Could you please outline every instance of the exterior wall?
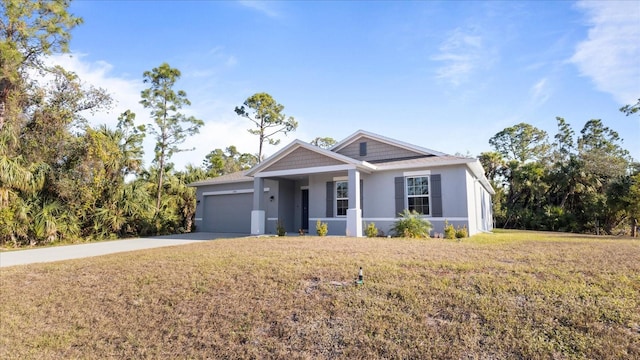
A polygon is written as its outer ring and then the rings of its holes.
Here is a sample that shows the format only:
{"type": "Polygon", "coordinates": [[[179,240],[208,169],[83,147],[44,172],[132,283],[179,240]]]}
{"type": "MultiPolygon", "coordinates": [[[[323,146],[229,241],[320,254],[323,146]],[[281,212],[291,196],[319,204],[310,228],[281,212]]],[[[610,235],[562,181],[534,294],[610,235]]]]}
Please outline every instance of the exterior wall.
{"type": "MultiPolygon", "coordinates": [[[[405,175],[403,170],[374,173],[363,177],[364,199],[363,221],[365,225],[372,222],[385,234],[389,234],[390,230],[397,218],[395,206],[394,179],[405,175]]],[[[468,215],[466,188],[466,168],[463,164],[456,166],[440,167],[429,169],[421,169],[425,171],[429,170],[431,175],[440,174],[441,178],[443,217],[425,216],[433,225],[432,236],[436,233],[443,233],[445,220],[456,226],[468,226],[467,213],[468,215]]],[[[411,172],[420,171],[420,169],[412,169],[411,172]]]]}
{"type": "Polygon", "coordinates": [[[363,137],[355,141],[344,148],[339,150],[338,153],[354,159],[368,161],[375,161],[397,159],[420,156],[421,154],[405,149],[394,146],[366,137],[363,137]],[[360,156],[360,143],[365,142],[367,143],[367,152],[366,156],[360,156]]]}
{"type": "MultiPolygon", "coordinates": [[[[194,223],[196,227],[196,232],[203,231],[202,225],[207,221],[207,215],[205,212],[205,196],[204,194],[209,192],[232,191],[253,191],[253,181],[249,181],[245,182],[237,182],[233,183],[217,184],[198,186],[196,189],[196,206],[195,219],[194,223]]],[[[269,197],[277,195],[279,191],[277,181],[271,180],[265,180],[264,187],[270,189],[263,194],[266,206],[266,217],[275,216],[274,214],[277,214],[277,207],[275,207],[273,203],[269,202],[269,197]]],[[[251,215],[249,212],[246,216],[250,219],[251,215]]],[[[215,195],[207,195],[210,196],[217,196],[215,195]]]]}
{"type": "Polygon", "coordinates": [[[312,236],[316,234],[316,221],[319,220],[328,224],[328,235],[346,235],[346,216],[326,218],[326,203],[327,199],[326,182],[333,181],[334,177],[344,177],[348,176],[346,171],[342,173],[320,174],[316,174],[309,176],[309,232],[312,236]]]}
{"type": "MultiPolygon", "coordinates": [[[[301,187],[308,186],[309,198],[309,233],[313,235],[316,231],[316,220],[328,223],[329,235],[346,235],[347,217],[328,217],[326,212],[327,194],[326,182],[334,181],[335,177],[347,177],[347,171],[341,172],[312,174],[301,180],[296,181],[283,179],[277,180],[265,179],[264,186],[270,189],[264,193],[265,215],[266,222],[265,229],[266,234],[275,234],[277,220],[282,219],[288,233],[296,234],[301,225],[301,187]]],[[[491,196],[474,177],[464,164],[427,169],[431,175],[439,174],[441,178],[442,217],[427,216],[434,227],[432,233],[443,233],[445,220],[456,226],[467,226],[470,235],[491,230],[493,222],[491,204],[491,196]]],[[[388,234],[396,218],[394,178],[404,176],[404,170],[395,170],[369,174],[361,173],[362,187],[362,210],[363,228],[372,221],[384,234],[388,234]]],[[[199,186],[196,190],[197,205],[195,219],[196,231],[203,231],[201,227],[206,216],[203,210],[205,202],[203,194],[207,192],[230,191],[236,190],[245,191],[253,191],[253,181],[199,186]]],[[[411,172],[421,171],[412,168],[411,172]]]]}
{"type": "Polygon", "coordinates": [[[340,165],[345,164],[340,161],[309,150],[304,148],[299,148],[263,170],[264,172],[295,169],[324,166],[340,165]]]}
{"type": "MultiPolygon", "coordinates": [[[[394,178],[404,176],[404,170],[397,170],[367,174],[362,174],[362,200],[363,227],[372,222],[385,234],[389,234],[390,230],[397,218],[395,202],[394,178]]],[[[431,175],[440,174],[441,178],[443,215],[440,217],[426,216],[433,226],[432,235],[436,233],[443,233],[445,220],[457,227],[465,226],[470,229],[470,210],[466,200],[474,200],[473,196],[469,196],[466,165],[457,165],[428,169],[431,175]]],[[[309,215],[310,219],[309,230],[311,234],[315,234],[315,224],[317,220],[328,223],[329,235],[345,235],[346,227],[346,217],[326,217],[326,182],[334,181],[334,177],[345,176],[347,174],[314,174],[309,177],[309,215]]],[[[473,205],[473,214],[477,213],[473,205]]],[[[412,168],[411,172],[420,171],[412,168]]],[[[472,195],[475,190],[471,188],[472,195]]],[[[471,181],[471,185],[476,182],[471,181]]]]}

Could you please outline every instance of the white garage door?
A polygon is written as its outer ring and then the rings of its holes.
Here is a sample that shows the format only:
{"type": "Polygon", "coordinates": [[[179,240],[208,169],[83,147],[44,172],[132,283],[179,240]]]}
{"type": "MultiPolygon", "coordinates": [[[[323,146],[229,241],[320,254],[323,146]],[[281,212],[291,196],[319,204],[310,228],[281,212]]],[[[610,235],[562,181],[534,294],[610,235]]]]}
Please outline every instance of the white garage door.
{"type": "Polygon", "coordinates": [[[204,197],[204,209],[202,230],[208,232],[242,233],[246,234],[250,234],[251,224],[251,212],[253,205],[253,193],[241,193],[239,194],[209,195],[204,197]]]}

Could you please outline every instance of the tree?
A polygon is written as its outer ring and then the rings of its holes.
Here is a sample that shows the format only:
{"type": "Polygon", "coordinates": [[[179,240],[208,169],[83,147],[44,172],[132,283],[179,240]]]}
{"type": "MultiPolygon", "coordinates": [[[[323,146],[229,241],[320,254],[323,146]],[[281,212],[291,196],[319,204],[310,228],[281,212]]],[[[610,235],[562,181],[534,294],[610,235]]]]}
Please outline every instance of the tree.
{"type": "Polygon", "coordinates": [[[263,151],[263,145],[266,141],[271,145],[278,145],[281,140],[273,138],[276,134],[281,133],[286,134],[297,129],[298,124],[293,117],[287,117],[283,112],[284,106],[278,103],[268,93],[257,93],[246,99],[242,106],[235,108],[235,112],[240,116],[248,119],[255,124],[256,129],[248,129],[249,133],[259,136],[259,143],[258,162],[262,161],[263,151]]]}
{"type": "Polygon", "coordinates": [[[65,0],[42,1],[0,0],[0,131],[4,127],[7,117],[13,118],[20,111],[16,107],[20,104],[27,75],[26,69],[44,69],[42,56],[51,54],[55,52],[68,52],[68,46],[71,36],[70,31],[76,26],[82,23],[82,19],[67,12],[69,1],[65,0]]]}
{"type": "Polygon", "coordinates": [[[257,163],[257,156],[247,153],[239,153],[234,145],[227,147],[224,151],[221,149],[216,149],[208,154],[205,158],[203,164],[209,176],[219,176],[243,170],[247,170],[257,163]]]}
{"type": "Polygon", "coordinates": [[[160,210],[163,180],[165,167],[173,155],[178,152],[193,150],[191,149],[182,149],[178,146],[183,143],[187,137],[198,133],[204,122],[192,116],[188,117],[178,111],[184,106],[191,104],[187,97],[186,92],[182,90],[173,91],[175,84],[181,75],[179,70],[171,67],[166,62],[158,67],[143,73],[144,83],[148,83],[150,87],[142,91],[140,103],[146,108],[151,109],[151,115],[155,123],[149,125],[149,129],[156,139],[155,156],[154,161],[157,165],[159,173],[157,178],[156,211],[160,210]]]}
{"type": "Polygon", "coordinates": [[[317,137],[309,143],[313,144],[311,145],[317,146],[324,149],[327,149],[331,147],[337,143],[336,140],[330,137],[317,137]]]}
{"type": "Polygon", "coordinates": [[[624,113],[627,116],[631,115],[640,111],[640,99],[637,100],[639,101],[635,104],[631,105],[626,105],[620,108],[619,110],[624,113]]]}
{"type": "Polygon", "coordinates": [[[489,144],[493,146],[497,152],[501,154],[507,159],[522,162],[541,159],[545,157],[548,149],[547,138],[547,133],[529,124],[521,123],[516,125],[506,128],[496,134],[489,140],[489,144]]]}

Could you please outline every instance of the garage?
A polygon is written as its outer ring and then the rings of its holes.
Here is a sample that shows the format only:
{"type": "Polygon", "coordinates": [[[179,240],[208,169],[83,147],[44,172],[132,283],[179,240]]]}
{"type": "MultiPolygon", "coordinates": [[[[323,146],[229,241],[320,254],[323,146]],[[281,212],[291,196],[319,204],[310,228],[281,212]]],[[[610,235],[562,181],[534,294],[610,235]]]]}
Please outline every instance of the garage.
{"type": "Polygon", "coordinates": [[[242,192],[244,193],[220,194],[213,194],[209,195],[205,193],[203,198],[204,202],[204,212],[203,216],[202,231],[211,232],[234,233],[242,233],[247,234],[251,233],[251,213],[253,205],[253,193],[242,192]]]}

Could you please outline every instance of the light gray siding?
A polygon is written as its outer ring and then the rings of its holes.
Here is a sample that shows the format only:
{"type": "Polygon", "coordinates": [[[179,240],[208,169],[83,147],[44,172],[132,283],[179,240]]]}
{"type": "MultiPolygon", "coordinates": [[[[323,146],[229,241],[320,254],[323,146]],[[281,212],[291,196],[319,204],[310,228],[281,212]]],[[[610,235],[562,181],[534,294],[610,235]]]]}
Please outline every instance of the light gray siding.
{"type": "Polygon", "coordinates": [[[263,170],[264,172],[295,169],[325,166],[340,165],[344,164],[343,162],[323,155],[304,148],[299,148],[263,170]]]}
{"type": "Polygon", "coordinates": [[[338,151],[341,154],[350,157],[354,159],[373,162],[377,161],[408,158],[423,155],[403,148],[384,143],[367,137],[362,137],[338,151]],[[366,142],[366,156],[361,156],[361,143],[366,142]]]}

